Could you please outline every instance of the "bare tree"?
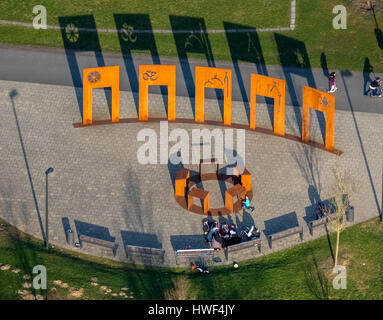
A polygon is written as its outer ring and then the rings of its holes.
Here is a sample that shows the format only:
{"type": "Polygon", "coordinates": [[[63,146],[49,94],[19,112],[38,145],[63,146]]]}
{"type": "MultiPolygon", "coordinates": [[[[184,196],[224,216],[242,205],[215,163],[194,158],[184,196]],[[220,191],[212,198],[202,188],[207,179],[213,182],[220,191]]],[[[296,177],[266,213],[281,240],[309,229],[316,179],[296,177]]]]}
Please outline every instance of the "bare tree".
{"type": "Polygon", "coordinates": [[[345,223],[345,219],[348,208],[349,209],[352,198],[354,191],[354,185],[349,172],[340,169],[338,165],[335,165],[332,171],[333,171],[334,182],[331,186],[328,191],[328,195],[330,199],[328,207],[321,207],[321,211],[327,218],[328,224],[336,233],[336,245],[335,258],[334,265],[336,266],[338,262],[338,258],[340,237],[340,232],[344,229],[345,223]]]}
{"type": "Polygon", "coordinates": [[[190,282],[186,277],[182,276],[174,279],[173,280],[173,288],[166,290],[164,294],[165,300],[195,300],[197,296],[193,295],[189,296],[190,288],[190,282]]]}

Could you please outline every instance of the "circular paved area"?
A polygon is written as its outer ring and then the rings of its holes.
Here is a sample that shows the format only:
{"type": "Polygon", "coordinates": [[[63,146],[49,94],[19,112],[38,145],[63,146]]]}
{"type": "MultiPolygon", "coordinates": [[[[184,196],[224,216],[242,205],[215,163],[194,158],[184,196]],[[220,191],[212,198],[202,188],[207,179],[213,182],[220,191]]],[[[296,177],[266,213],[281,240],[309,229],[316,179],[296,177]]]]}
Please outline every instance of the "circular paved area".
{"type": "MultiPolygon", "coordinates": [[[[166,250],[164,265],[175,266],[174,250],[190,245],[195,246],[203,245],[201,222],[203,217],[184,210],[175,202],[173,184],[176,168],[168,164],[141,165],[137,160],[137,151],[142,142],[137,141],[137,133],[144,128],[151,128],[159,135],[159,123],[122,124],[74,128],[73,123],[81,121],[75,90],[69,87],[0,81],[0,212],[0,216],[21,229],[42,239],[40,223],[45,223],[45,170],[52,166],[55,171],[49,177],[49,238],[54,244],[83,252],[128,261],[123,245],[149,246],[166,250]],[[115,257],[107,250],[89,244],[78,250],[66,245],[64,230],[70,226],[77,233],[91,232],[114,238],[119,245],[115,257]],[[11,102],[10,94],[14,88],[18,92],[11,102]]],[[[300,243],[299,237],[294,236],[275,242],[271,251],[266,244],[265,232],[274,232],[295,224],[304,225],[304,242],[314,238],[308,233],[306,221],[312,217],[314,204],[320,199],[327,199],[326,191],[331,183],[331,170],[336,162],[350,171],[358,190],[353,199],[356,223],[378,215],[378,204],[381,197],[382,144],[379,138],[383,136],[383,115],[336,111],[335,147],[345,152],[341,157],[293,141],[254,132],[246,132],[246,166],[252,174],[254,212],[217,217],[217,221],[229,220],[241,226],[254,223],[261,229],[263,244],[262,255],[300,243]]],[[[93,92],[94,119],[108,119],[109,115],[103,89],[93,92]]],[[[138,116],[131,92],[120,92],[120,117],[125,118],[138,116]]],[[[300,136],[299,114],[301,110],[286,106],[286,132],[300,136]]],[[[166,117],[162,96],[149,95],[149,117],[166,117]]],[[[206,100],[206,119],[222,120],[219,105],[216,100],[206,100]]],[[[177,97],[177,115],[193,118],[193,112],[188,98],[177,97]]],[[[267,105],[259,105],[257,109],[257,125],[272,128],[267,105]]],[[[233,102],[233,122],[248,123],[243,103],[233,102]]],[[[310,134],[313,139],[324,142],[314,110],[311,115],[310,134]]],[[[196,124],[182,124],[190,135],[193,129],[215,128],[196,124]]],[[[255,250],[234,257],[244,259],[259,255],[255,250]]],[[[324,230],[319,228],[313,236],[324,235],[324,230]]],[[[198,172],[198,165],[189,164],[190,169],[198,172]]],[[[169,131],[181,125],[169,123],[169,131]]]]}

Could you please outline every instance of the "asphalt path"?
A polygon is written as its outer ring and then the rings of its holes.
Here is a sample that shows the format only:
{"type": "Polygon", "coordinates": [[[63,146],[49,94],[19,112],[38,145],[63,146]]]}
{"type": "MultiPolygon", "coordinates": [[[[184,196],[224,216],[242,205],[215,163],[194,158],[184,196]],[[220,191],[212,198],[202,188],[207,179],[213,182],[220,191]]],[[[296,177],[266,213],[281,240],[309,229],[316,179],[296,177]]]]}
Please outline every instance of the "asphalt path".
{"type": "MultiPolygon", "coordinates": [[[[81,87],[82,69],[100,66],[107,66],[120,65],[120,91],[137,91],[138,66],[142,64],[149,65],[153,62],[151,55],[133,54],[131,60],[121,54],[102,53],[97,55],[93,52],[74,52],[53,48],[37,48],[18,46],[0,45],[0,80],[6,80],[81,87]]],[[[214,67],[232,69],[232,99],[236,101],[244,101],[244,106],[248,106],[250,86],[250,73],[262,73],[269,76],[287,80],[286,99],[286,105],[300,107],[302,102],[302,93],[303,87],[308,85],[324,91],[328,90],[327,72],[337,71],[336,84],[339,90],[335,93],[336,99],[336,109],[354,111],[374,113],[383,113],[383,98],[372,98],[366,95],[366,89],[374,75],[365,73],[345,70],[333,70],[286,68],[279,66],[261,66],[249,63],[239,63],[215,61],[214,67]]],[[[194,74],[195,66],[209,66],[206,60],[198,60],[194,59],[182,60],[176,58],[160,57],[161,64],[171,64],[177,66],[176,95],[181,96],[187,96],[193,99],[194,93],[194,74]]],[[[220,97],[214,89],[206,89],[205,96],[211,98],[220,97]]],[[[150,93],[161,93],[160,88],[154,86],[150,89],[150,93]]],[[[375,74],[379,76],[383,79],[383,74],[375,74]]],[[[264,102],[262,97],[259,101],[264,102]]]]}

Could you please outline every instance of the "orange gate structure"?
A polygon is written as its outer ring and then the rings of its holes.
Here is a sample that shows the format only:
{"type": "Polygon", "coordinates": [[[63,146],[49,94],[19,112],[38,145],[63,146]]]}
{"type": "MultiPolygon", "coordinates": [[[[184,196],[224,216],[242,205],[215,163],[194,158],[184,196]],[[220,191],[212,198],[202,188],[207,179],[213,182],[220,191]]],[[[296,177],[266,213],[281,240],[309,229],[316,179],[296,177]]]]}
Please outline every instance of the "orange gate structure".
{"type": "Polygon", "coordinates": [[[232,71],[229,69],[225,69],[209,67],[204,67],[196,66],[195,71],[195,121],[202,123],[204,122],[204,88],[210,88],[223,89],[224,93],[224,125],[231,125],[231,105],[232,95],[231,91],[232,87],[232,71]]]}
{"type": "MultiPolygon", "coordinates": [[[[274,99],[274,129],[271,133],[296,141],[301,141],[341,156],[342,151],[334,149],[334,127],[335,99],[334,95],[309,87],[303,87],[303,112],[302,137],[293,136],[285,133],[285,101],[286,81],[266,76],[251,73],[250,104],[250,125],[231,124],[232,75],[232,70],[217,68],[196,66],[195,71],[195,123],[204,123],[204,88],[214,88],[222,89],[224,93],[224,114],[223,125],[252,130],[256,130],[256,96],[260,95],[274,99]],[[309,109],[314,109],[325,113],[326,128],[325,147],[309,140],[309,109]]],[[[168,121],[176,121],[176,65],[139,65],[139,117],[134,119],[119,119],[119,66],[113,66],[83,69],[83,119],[82,124],[74,124],[76,127],[93,124],[92,117],[92,88],[112,87],[112,100],[111,123],[119,122],[148,121],[148,86],[153,85],[168,85],[168,121]]],[[[94,124],[101,124],[110,123],[110,121],[100,120],[94,124]]],[[[178,121],[190,123],[190,119],[178,119],[178,121]]],[[[265,128],[258,131],[269,133],[265,128]]],[[[161,121],[165,119],[153,119],[161,121]]]]}
{"type": "Polygon", "coordinates": [[[259,95],[271,98],[274,98],[274,134],[283,136],[285,132],[285,80],[282,80],[266,76],[255,74],[251,74],[250,102],[250,128],[255,130],[256,126],[256,96],[259,95]]]}
{"type": "Polygon", "coordinates": [[[326,128],[325,145],[325,149],[332,151],[334,148],[334,125],[335,103],[335,96],[329,93],[323,92],[313,88],[309,87],[303,87],[303,109],[302,132],[302,141],[307,143],[309,140],[309,130],[310,108],[323,112],[325,114],[326,128]]]}
{"type": "Polygon", "coordinates": [[[83,125],[87,125],[92,124],[92,89],[97,88],[101,88],[112,87],[112,109],[111,116],[112,122],[119,122],[119,66],[109,66],[107,67],[101,67],[84,69],[83,72],[83,125]]]}
{"type": "Polygon", "coordinates": [[[175,106],[176,92],[176,65],[140,65],[139,68],[139,120],[142,121],[148,120],[148,87],[151,85],[168,85],[168,121],[174,121],[176,116],[175,106]]]}

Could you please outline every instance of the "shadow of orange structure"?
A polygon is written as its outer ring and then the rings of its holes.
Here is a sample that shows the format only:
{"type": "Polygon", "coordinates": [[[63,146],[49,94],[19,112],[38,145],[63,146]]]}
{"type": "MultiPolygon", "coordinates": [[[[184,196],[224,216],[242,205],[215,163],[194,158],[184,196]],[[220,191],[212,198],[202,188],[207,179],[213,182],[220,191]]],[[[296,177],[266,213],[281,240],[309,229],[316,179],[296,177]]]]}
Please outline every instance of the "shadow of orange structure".
{"type": "Polygon", "coordinates": [[[302,141],[306,143],[310,141],[309,140],[310,108],[323,112],[325,114],[326,128],[325,145],[325,149],[332,151],[334,150],[334,124],[335,102],[335,96],[329,93],[323,92],[313,88],[309,87],[303,87],[303,109],[302,132],[302,141]]]}
{"type": "Polygon", "coordinates": [[[151,85],[164,85],[168,86],[168,121],[174,121],[176,114],[175,108],[176,90],[176,65],[139,65],[139,120],[144,121],[148,120],[148,87],[151,85]]]}
{"type": "Polygon", "coordinates": [[[92,124],[92,89],[97,88],[101,88],[112,87],[112,99],[111,118],[112,122],[119,122],[119,66],[109,66],[107,67],[101,67],[84,69],[83,72],[83,125],[88,125],[92,124]]]}
{"type": "Polygon", "coordinates": [[[256,126],[256,96],[259,95],[275,99],[274,100],[274,134],[283,136],[285,133],[285,93],[286,81],[266,76],[255,74],[251,74],[250,103],[250,128],[255,130],[256,126]]]}
{"type": "Polygon", "coordinates": [[[229,69],[224,69],[209,67],[204,67],[196,66],[195,71],[195,121],[200,123],[204,123],[204,100],[205,94],[204,92],[205,88],[209,88],[222,89],[224,92],[224,125],[231,125],[231,120],[232,80],[232,71],[229,69]]]}

